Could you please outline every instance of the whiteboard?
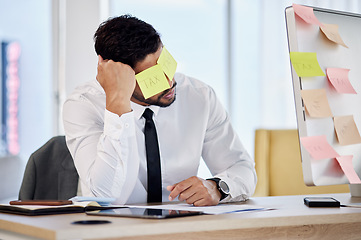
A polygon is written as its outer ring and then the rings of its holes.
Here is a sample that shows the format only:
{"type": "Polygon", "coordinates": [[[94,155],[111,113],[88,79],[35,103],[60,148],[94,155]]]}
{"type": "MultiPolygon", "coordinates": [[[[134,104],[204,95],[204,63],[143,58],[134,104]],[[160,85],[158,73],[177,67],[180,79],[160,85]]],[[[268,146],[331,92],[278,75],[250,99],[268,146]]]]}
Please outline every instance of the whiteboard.
{"type": "MultiPolygon", "coordinates": [[[[300,92],[303,89],[318,89],[322,88],[326,90],[328,100],[333,116],[338,116],[353,115],[357,127],[360,132],[361,128],[361,15],[350,13],[318,8],[314,8],[314,14],[321,23],[332,24],[337,24],[339,27],[339,32],[343,40],[348,47],[347,48],[332,42],[320,31],[319,26],[305,23],[302,19],[295,15],[292,7],[288,7],[285,11],[289,48],[289,52],[316,52],[319,64],[326,75],[326,68],[343,68],[350,69],[349,74],[349,79],[357,94],[341,94],[336,91],[325,76],[299,78],[291,64],[294,95],[297,119],[299,137],[325,135],[329,144],[337,151],[339,155],[353,155],[353,162],[354,168],[359,177],[361,177],[361,144],[357,144],[342,146],[338,143],[335,132],[332,117],[326,118],[312,118],[306,112],[302,100],[300,92]]],[[[304,147],[300,144],[302,164],[304,179],[306,185],[327,185],[348,184],[348,180],[341,170],[336,160],[332,159],[313,160],[304,147]]]]}

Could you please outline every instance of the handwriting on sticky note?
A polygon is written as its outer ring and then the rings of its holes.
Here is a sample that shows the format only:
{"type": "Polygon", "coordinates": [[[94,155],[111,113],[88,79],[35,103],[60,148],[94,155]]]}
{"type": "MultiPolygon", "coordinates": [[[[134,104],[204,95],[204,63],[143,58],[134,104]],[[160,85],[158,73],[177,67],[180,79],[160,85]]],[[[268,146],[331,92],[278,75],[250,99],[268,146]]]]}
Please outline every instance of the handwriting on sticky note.
{"type": "Polygon", "coordinates": [[[320,26],[321,32],[323,32],[328,39],[333,42],[343,46],[347,48],[349,47],[343,42],[343,41],[339,33],[338,29],[338,25],[334,24],[323,24],[323,26],[320,26]]]}
{"type": "Polygon", "coordinates": [[[334,126],[337,138],[341,146],[342,145],[348,145],[361,143],[361,138],[357,127],[353,117],[354,116],[350,115],[348,116],[335,116],[334,119],[334,126]]]}
{"type": "Polygon", "coordinates": [[[302,19],[306,22],[310,24],[314,24],[320,26],[324,25],[317,19],[318,18],[314,15],[313,8],[296,4],[293,4],[292,6],[294,10],[295,14],[296,14],[302,19]]]}
{"type": "Polygon", "coordinates": [[[165,76],[161,66],[159,65],[155,65],[139,73],[135,76],[139,86],[142,92],[145,99],[146,99],[155,95],[169,88],[170,88],[169,82],[165,76]]]}
{"type": "Polygon", "coordinates": [[[308,77],[321,76],[325,76],[325,75],[320,66],[317,60],[317,54],[313,52],[290,52],[290,56],[291,62],[296,72],[299,77],[308,77]]]}
{"type": "Polygon", "coordinates": [[[327,68],[326,71],[327,77],[330,82],[336,90],[337,92],[342,93],[356,94],[355,90],[351,84],[348,77],[349,69],[339,68],[327,68]]]}
{"type": "Polygon", "coordinates": [[[338,157],[339,155],[332,147],[327,141],[325,134],[320,136],[315,136],[301,137],[300,140],[302,144],[309,153],[313,159],[317,160],[338,157]]]}
{"type": "Polygon", "coordinates": [[[332,113],[329,105],[325,89],[311,89],[307,90],[301,90],[301,96],[305,105],[306,110],[307,112],[311,117],[318,118],[332,117],[332,113]]]}
{"type": "Polygon", "coordinates": [[[347,155],[349,156],[342,156],[336,157],[337,160],[341,167],[347,178],[351,184],[361,184],[361,181],[359,177],[355,171],[352,162],[353,156],[351,155],[347,155]]]}
{"type": "Polygon", "coordinates": [[[169,79],[170,80],[172,80],[177,68],[177,63],[172,56],[164,46],[161,54],[157,62],[162,68],[165,73],[169,79]]]}

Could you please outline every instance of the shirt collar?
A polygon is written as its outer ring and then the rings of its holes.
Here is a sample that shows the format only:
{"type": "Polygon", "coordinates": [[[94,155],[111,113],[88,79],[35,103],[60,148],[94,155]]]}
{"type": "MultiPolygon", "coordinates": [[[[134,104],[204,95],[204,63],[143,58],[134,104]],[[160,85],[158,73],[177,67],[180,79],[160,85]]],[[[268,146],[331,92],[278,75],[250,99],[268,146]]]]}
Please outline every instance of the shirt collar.
{"type": "Polygon", "coordinates": [[[156,117],[157,115],[160,107],[158,106],[153,105],[145,106],[140,105],[131,101],[131,107],[133,111],[134,115],[136,119],[141,119],[144,112],[146,108],[150,108],[153,112],[156,117]]]}

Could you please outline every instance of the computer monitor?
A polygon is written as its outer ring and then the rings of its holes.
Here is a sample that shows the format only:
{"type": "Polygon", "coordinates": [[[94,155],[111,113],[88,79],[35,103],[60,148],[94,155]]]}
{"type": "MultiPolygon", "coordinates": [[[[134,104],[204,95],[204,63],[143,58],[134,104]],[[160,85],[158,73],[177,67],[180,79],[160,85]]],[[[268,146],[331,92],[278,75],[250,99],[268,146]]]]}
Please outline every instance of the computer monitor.
{"type": "Polygon", "coordinates": [[[357,128],[361,131],[361,33],[360,29],[361,23],[361,15],[357,14],[337,11],[312,7],[315,16],[321,23],[332,24],[337,24],[339,33],[346,47],[331,41],[328,39],[317,24],[311,24],[307,23],[294,12],[294,8],[292,6],[285,9],[285,13],[289,48],[289,52],[312,52],[317,54],[317,59],[322,71],[326,74],[326,68],[341,68],[350,69],[348,76],[351,83],[357,94],[340,94],[332,85],[326,76],[306,77],[299,77],[291,63],[292,78],[299,137],[304,181],[306,185],[311,186],[350,184],[351,196],[361,196],[361,184],[351,184],[335,158],[318,159],[314,159],[301,142],[301,138],[312,136],[326,136],[327,141],[340,156],[353,155],[353,167],[357,175],[361,178],[361,144],[341,145],[336,134],[333,121],[335,116],[353,116],[357,128]],[[325,89],[332,116],[319,118],[311,117],[304,104],[300,91],[308,89],[325,89]]]}

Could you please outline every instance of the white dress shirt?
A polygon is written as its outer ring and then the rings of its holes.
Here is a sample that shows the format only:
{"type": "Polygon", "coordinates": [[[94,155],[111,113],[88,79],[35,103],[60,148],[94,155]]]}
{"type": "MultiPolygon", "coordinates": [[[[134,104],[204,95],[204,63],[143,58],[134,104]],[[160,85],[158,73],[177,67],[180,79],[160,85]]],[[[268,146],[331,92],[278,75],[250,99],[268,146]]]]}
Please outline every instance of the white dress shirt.
{"type": "MultiPolygon", "coordinates": [[[[256,184],[256,175],[254,167],[254,162],[247,153],[230,123],[229,117],[217,98],[212,88],[196,79],[177,73],[174,78],[177,83],[175,102],[168,107],[148,106],[154,113],[153,117],[157,131],[160,151],[163,201],[168,201],[169,192],[166,187],[186,179],[197,174],[201,157],[203,158],[213,176],[218,177],[226,182],[230,189],[230,195],[222,201],[236,201],[245,200],[253,194],[256,184]]],[[[80,177],[83,196],[111,197],[117,199],[116,204],[147,202],[147,173],[146,154],[144,138],[144,127],[145,121],[142,115],[146,107],[131,102],[132,112],[119,116],[105,109],[106,99],[105,92],[99,83],[95,80],[78,87],[68,98],[63,107],[63,118],[68,148],[74,160],[76,168],[80,177]]]]}

